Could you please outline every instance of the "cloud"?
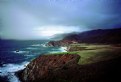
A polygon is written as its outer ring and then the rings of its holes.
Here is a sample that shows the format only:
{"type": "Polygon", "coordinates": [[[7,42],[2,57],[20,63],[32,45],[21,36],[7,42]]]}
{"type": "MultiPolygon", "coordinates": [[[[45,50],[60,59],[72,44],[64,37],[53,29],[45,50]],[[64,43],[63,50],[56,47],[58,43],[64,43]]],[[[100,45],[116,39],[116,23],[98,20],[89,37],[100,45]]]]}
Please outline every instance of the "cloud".
{"type": "MultiPolygon", "coordinates": [[[[51,29],[47,27],[44,26],[55,26],[58,28],[59,26],[63,26],[60,28],[66,28],[62,31],[65,32],[72,30],[74,30],[70,32],[73,32],[79,29],[80,26],[81,31],[91,29],[96,29],[103,28],[101,29],[109,28],[113,28],[121,26],[121,7],[120,9],[121,1],[119,0],[0,0],[0,22],[1,26],[0,27],[1,31],[0,35],[2,38],[27,39],[33,39],[37,38],[39,39],[43,36],[39,36],[34,32],[33,34],[33,30],[34,28],[45,29],[51,29]],[[70,27],[74,27],[73,29],[70,27]]],[[[42,32],[40,29],[40,33],[42,32]]]]}
{"type": "Polygon", "coordinates": [[[56,25],[58,26],[54,25],[56,26],[52,25],[54,26],[50,25],[52,26],[42,26],[34,29],[33,31],[37,33],[35,34],[45,37],[49,38],[47,37],[50,36],[52,38],[54,35],[59,34],[69,33],[74,32],[78,32],[83,31],[85,30],[81,30],[80,27],[72,26],[66,26],[56,25]],[[68,30],[68,28],[69,28],[69,29],[68,30]],[[75,28],[76,28],[76,29],[75,30],[75,28]]]}

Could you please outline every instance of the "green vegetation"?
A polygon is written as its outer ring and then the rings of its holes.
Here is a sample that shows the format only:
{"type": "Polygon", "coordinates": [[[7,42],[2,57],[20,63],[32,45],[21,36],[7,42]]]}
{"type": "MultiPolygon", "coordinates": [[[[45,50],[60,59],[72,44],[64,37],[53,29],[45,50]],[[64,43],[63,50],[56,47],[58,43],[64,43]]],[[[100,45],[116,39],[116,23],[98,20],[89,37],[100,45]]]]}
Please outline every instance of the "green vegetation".
{"type": "MultiPolygon", "coordinates": [[[[116,57],[120,56],[121,52],[121,50],[120,52],[121,47],[117,47],[112,45],[104,45],[92,44],[77,44],[76,47],[78,45],[79,48],[79,46],[82,47],[87,47],[85,49],[81,50],[78,51],[78,53],[81,57],[80,61],[79,59],[79,64],[87,64],[96,62],[101,61],[112,58],[112,57],[116,57]]],[[[76,45],[70,45],[74,47],[76,45]]],[[[78,49],[77,47],[74,48],[78,49]]]]}
{"type": "Polygon", "coordinates": [[[57,52],[59,53],[54,53],[49,55],[61,55],[66,54],[64,55],[71,54],[78,54],[78,52],[57,52]]]}
{"type": "Polygon", "coordinates": [[[71,54],[76,54],[80,55],[81,58],[80,59],[78,63],[79,64],[83,65],[86,64],[95,63],[95,62],[107,60],[115,57],[121,56],[120,53],[121,55],[121,46],[109,45],[94,44],[71,44],[69,47],[68,52],[65,52],[55,53],[52,55],[56,55],[71,54]]]}

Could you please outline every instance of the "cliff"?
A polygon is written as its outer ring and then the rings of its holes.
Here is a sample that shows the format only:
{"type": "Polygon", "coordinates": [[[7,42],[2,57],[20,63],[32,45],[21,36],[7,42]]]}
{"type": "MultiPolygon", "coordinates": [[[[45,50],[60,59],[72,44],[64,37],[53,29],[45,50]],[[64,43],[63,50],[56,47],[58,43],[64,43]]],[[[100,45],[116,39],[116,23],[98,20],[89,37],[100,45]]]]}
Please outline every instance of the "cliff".
{"type": "Polygon", "coordinates": [[[56,82],[57,77],[56,79],[57,75],[59,79],[60,75],[61,76],[61,77],[66,78],[66,74],[62,75],[61,75],[62,74],[57,72],[61,71],[65,72],[64,71],[73,69],[73,67],[75,68],[78,64],[77,65],[79,58],[80,60],[80,56],[78,55],[71,55],[65,54],[67,55],[44,55],[37,58],[30,63],[24,70],[19,73],[19,76],[22,81],[23,82],[56,82]]]}
{"type": "Polygon", "coordinates": [[[79,65],[77,64],[78,60],[80,57],[77,55],[47,55],[49,56],[43,55],[45,56],[41,56],[32,61],[26,68],[18,73],[18,75],[22,82],[117,82],[121,81],[120,77],[121,71],[121,57],[117,57],[112,59],[101,61],[94,63],[83,65],[79,65]]]}
{"type": "Polygon", "coordinates": [[[23,70],[18,73],[18,75],[21,81],[24,82],[117,82],[121,81],[120,77],[121,71],[121,58],[120,53],[117,52],[120,51],[120,45],[114,47],[113,44],[111,48],[111,46],[107,47],[103,45],[102,47],[95,45],[89,45],[85,47],[86,46],[78,45],[80,44],[71,47],[69,46],[70,44],[79,43],[99,43],[114,44],[121,43],[121,37],[120,39],[121,33],[121,29],[109,29],[104,30],[98,29],[100,30],[94,30],[81,33],[77,34],[74,34],[67,36],[62,40],[56,41],[52,41],[48,42],[47,46],[68,46],[68,51],[77,51],[82,55],[80,55],[80,56],[76,54],[65,54],[64,52],[62,56],[62,54],[52,55],[43,55],[37,58],[30,62],[30,64],[23,70]],[[97,61],[85,64],[78,64],[79,62],[77,61],[82,60],[87,56],[88,60],[86,61],[97,61]],[[97,50],[101,50],[100,49],[105,51],[108,47],[109,49],[107,50],[112,51],[111,53],[107,52],[106,53],[102,52],[102,53],[97,50]],[[92,56],[91,55],[89,59],[89,55],[92,53],[93,55],[97,55],[94,57],[92,56]],[[83,52],[80,52],[81,50],[83,50],[83,52]],[[85,52],[87,52],[85,55],[84,51],[85,52]],[[116,50],[119,49],[118,51],[116,50]],[[94,52],[97,51],[96,53],[94,52]]]}
{"type": "Polygon", "coordinates": [[[55,47],[62,46],[68,46],[73,43],[79,43],[77,41],[71,40],[60,40],[58,41],[51,41],[47,43],[47,46],[55,47]]]}

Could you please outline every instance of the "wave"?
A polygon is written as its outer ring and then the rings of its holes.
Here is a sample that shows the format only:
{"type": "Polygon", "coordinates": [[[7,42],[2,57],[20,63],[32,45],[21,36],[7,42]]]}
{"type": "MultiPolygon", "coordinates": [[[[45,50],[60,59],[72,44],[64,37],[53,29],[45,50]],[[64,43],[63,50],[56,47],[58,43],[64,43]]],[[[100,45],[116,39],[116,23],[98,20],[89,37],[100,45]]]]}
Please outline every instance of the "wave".
{"type": "Polygon", "coordinates": [[[48,52],[50,53],[54,53],[63,52],[67,52],[67,47],[61,47],[58,49],[52,49],[53,51],[48,52]]]}
{"type": "Polygon", "coordinates": [[[46,44],[41,44],[42,47],[47,47],[46,44]]]}
{"type": "Polygon", "coordinates": [[[67,52],[67,47],[61,47],[60,50],[62,52],[67,52]]]}
{"type": "Polygon", "coordinates": [[[47,42],[42,44],[37,44],[29,45],[33,47],[38,47],[42,46],[43,47],[48,47],[46,46],[47,42]]]}
{"type": "Polygon", "coordinates": [[[32,47],[28,47],[25,49],[34,50],[39,49],[37,48],[32,47]]]}
{"type": "Polygon", "coordinates": [[[34,44],[32,45],[31,46],[37,47],[42,45],[40,44],[34,44]]]}
{"type": "Polygon", "coordinates": [[[25,61],[27,62],[24,62],[20,64],[5,64],[1,67],[0,68],[0,76],[3,77],[7,77],[7,79],[11,82],[20,82],[18,78],[16,77],[15,72],[16,72],[23,69],[27,66],[29,62],[25,61]]]}
{"type": "Polygon", "coordinates": [[[20,54],[27,53],[29,51],[11,51],[14,53],[20,54]]]}

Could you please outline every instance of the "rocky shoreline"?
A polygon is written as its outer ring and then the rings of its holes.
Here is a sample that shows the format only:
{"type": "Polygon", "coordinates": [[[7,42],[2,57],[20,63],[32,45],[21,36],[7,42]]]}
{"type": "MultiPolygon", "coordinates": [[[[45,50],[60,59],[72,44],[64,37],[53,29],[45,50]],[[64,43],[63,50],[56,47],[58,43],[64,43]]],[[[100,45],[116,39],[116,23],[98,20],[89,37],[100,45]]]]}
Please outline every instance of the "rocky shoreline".
{"type": "MultiPolygon", "coordinates": [[[[108,59],[107,57],[105,60],[104,60],[88,64],[80,65],[78,63],[81,58],[82,57],[77,54],[73,54],[67,53],[60,54],[59,53],[55,54],[52,54],[39,56],[39,57],[31,61],[24,70],[22,70],[16,73],[19,78],[22,82],[112,82],[121,81],[120,77],[121,71],[121,56],[113,57],[108,59]]],[[[60,44],[56,41],[52,41],[53,42],[49,42],[47,45],[52,47],[59,46],[67,46],[68,51],[71,51],[69,50],[73,51],[70,47],[70,50],[68,48],[70,43],[65,44],[62,41],[60,45],[57,45],[60,44]],[[54,42],[54,44],[52,43],[54,42]],[[57,42],[58,44],[56,44],[57,42]]],[[[115,55],[114,53],[113,55],[115,55]]],[[[79,49],[80,51],[80,48],[79,49]]]]}
{"type": "Polygon", "coordinates": [[[79,42],[72,40],[60,40],[58,41],[49,41],[46,45],[51,47],[55,47],[66,46],[66,47],[70,45],[70,44],[74,44],[79,42]]]}
{"type": "Polygon", "coordinates": [[[118,57],[113,59],[102,61],[95,63],[84,65],[79,65],[77,64],[80,57],[81,56],[75,55],[66,54],[64,55],[47,55],[41,56],[32,61],[25,69],[17,73],[17,74],[22,82],[112,82],[121,81],[120,76],[121,70],[121,57],[118,57]]]}
{"type": "Polygon", "coordinates": [[[30,62],[30,64],[28,64],[28,65],[25,69],[18,72],[17,74],[22,82],[41,82],[39,81],[44,82],[50,82],[50,80],[54,82],[55,82],[54,80],[56,79],[53,79],[57,77],[55,76],[61,76],[61,74],[59,72],[61,71],[70,70],[74,67],[77,67],[78,66],[78,62],[80,58],[80,56],[75,54],[74,55],[70,54],[72,55],[68,54],[64,54],[66,55],[45,55],[41,56],[30,62]]]}

